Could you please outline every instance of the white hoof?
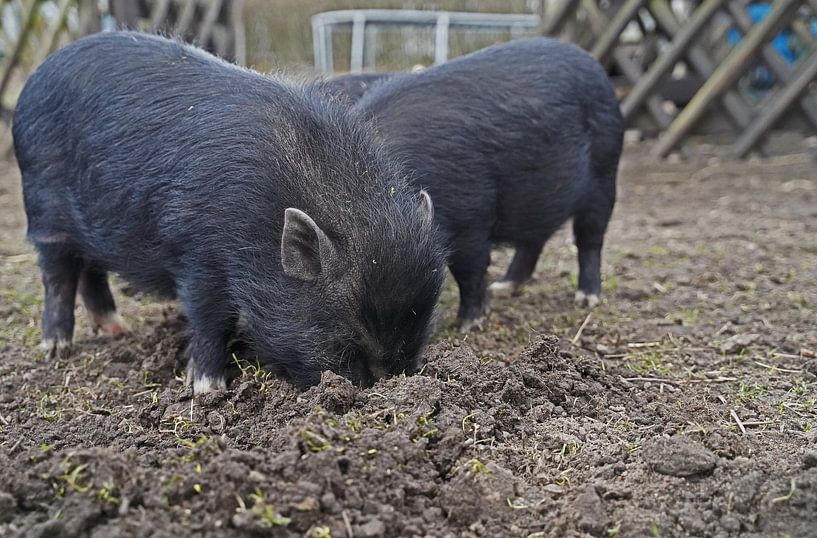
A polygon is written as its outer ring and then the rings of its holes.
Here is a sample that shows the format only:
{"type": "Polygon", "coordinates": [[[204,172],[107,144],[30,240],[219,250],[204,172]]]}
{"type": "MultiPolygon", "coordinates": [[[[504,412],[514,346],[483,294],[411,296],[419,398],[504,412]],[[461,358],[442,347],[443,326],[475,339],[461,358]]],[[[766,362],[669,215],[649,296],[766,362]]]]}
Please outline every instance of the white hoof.
{"type": "Polygon", "coordinates": [[[224,377],[214,377],[202,376],[193,380],[193,394],[198,395],[225,390],[226,390],[226,381],[224,377]]]}
{"type": "Polygon", "coordinates": [[[44,339],[39,345],[39,349],[45,353],[48,358],[52,358],[56,356],[64,356],[69,352],[72,342],[63,340],[44,339]]]}
{"type": "Polygon", "coordinates": [[[581,290],[577,290],[574,297],[574,301],[577,306],[582,307],[594,308],[600,303],[600,299],[597,294],[593,294],[587,295],[581,290]]]}
{"type": "Polygon", "coordinates": [[[515,287],[513,282],[509,281],[498,281],[492,283],[488,288],[491,295],[497,297],[509,297],[513,295],[515,291],[515,287]]]}
{"type": "Polygon", "coordinates": [[[480,317],[475,319],[467,320],[462,321],[459,328],[459,332],[462,334],[466,334],[473,330],[477,329],[477,330],[481,329],[482,324],[484,317],[480,317]]]}

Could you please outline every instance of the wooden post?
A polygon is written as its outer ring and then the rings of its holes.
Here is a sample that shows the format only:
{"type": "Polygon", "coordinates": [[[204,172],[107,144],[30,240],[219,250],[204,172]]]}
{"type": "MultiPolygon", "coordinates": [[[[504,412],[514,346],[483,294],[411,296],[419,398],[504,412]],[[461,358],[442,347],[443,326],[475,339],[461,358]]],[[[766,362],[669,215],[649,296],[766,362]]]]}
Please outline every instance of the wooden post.
{"type": "Polygon", "coordinates": [[[794,12],[802,0],[775,0],[770,14],[759,24],[755,26],[721,63],[713,74],[704,84],[689,103],[681,112],[669,128],[659,140],[654,150],[658,156],[664,157],[677,145],[701,117],[708,106],[736,81],[752,60],[754,54],[783,24],[794,12]]]}
{"type": "MultiPolygon", "coordinates": [[[[792,69],[771,45],[765,45],[760,52],[764,63],[778,80],[781,84],[788,84],[792,76],[792,69]]],[[[743,34],[747,34],[751,29],[752,23],[742,4],[736,0],[731,0],[728,4],[728,9],[736,24],[743,34]]],[[[817,130],[817,99],[807,94],[800,97],[798,103],[805,116],[817,130]]]]}
{"type": "Polygon", "coordinates": [[[692,41],[700,32],[708,21],[722,6],[725,0],[705,0],[695,11],[687,23],[682,27],[673,40],[669,49],[663,52],[651,66],[622,103],[622,113],[625,120],[629,120],[651,94],[664,77],[672,68],[684,53],[692,41]]]}
{"type": "Polygon", "coordinates": [[[599,37],[593,47],[591,53],[598,61],[603,63],[606,58],[618,42],[619,36],[638,11],[644,4],[646,0],[627,0],[620,8],[599,37]]]}
{"type": "Polygon", "coordinates": [[[744,157],[758,141],[773,125],[797,98],[817,76],[817,50],[813,50],[801,68],[786,87],[772,97],[768,106],[764,108],[761,113],[750,126],[733,144],[732,153],[738,157],[744,157]]]}

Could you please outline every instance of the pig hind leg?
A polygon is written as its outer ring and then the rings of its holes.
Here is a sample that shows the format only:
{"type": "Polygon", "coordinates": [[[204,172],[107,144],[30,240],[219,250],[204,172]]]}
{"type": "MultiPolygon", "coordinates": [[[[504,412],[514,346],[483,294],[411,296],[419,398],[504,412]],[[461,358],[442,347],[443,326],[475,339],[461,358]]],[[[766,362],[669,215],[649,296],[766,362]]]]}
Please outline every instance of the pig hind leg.
{"type": "Polygon", "coordinates": [[[128,332],[128,327],[116,310],[114,299],[109,286],[107,272],[90,264],[86,263],[81,270],[79,280],[79,292],[86,308],[95,326],[110,336],[118,336],[128,332]]]}
{"type": "Polygon", "coordinates": [[[601,253],[604,237],[613,208],[615,196],[615,170],[613,175],[596,182],[596,186],[579,209],[574,213],[573,226],[575,241],[578,251],[579,276],[578,283],[578,289],[575,295],[575,302],[580,306],[594,307],[598,304],[601,290],[601,253]]]}
{"type": "Polygon", "coordinates": [[[498,296],[511,295],[517,295],[525,282],[529,280],[533,273],[537,262],[542,250],[544,243],[538,243],[534,244],[529,244],[517,245],[514,255],[505,275],[502,279],[490,285],[489,289],[491,293],[498,296]]]}
{"type": "Polygon", "coordinates": [[[459,288],[460,294],[460,302],[458,320],[463,331],[468,330],[482,314],[484,309],[486,296],[486,273],[490,260],[490,253],[491,247],[490,242],[486,241],[477,245],[473,245],[465,249],[460,249],[453,253],[449,261],[449,266],[459,288]]]}
{"type": "Polygon", "coordinates": [[[78,281],[82,266],[82,259],[64,243],[41,243],[36,245],[38,251],[45,297],[42,325],[43,335],[41,347],[49,357],[66,353],[70,347],[75,323],[74,311],[78,281]]]}

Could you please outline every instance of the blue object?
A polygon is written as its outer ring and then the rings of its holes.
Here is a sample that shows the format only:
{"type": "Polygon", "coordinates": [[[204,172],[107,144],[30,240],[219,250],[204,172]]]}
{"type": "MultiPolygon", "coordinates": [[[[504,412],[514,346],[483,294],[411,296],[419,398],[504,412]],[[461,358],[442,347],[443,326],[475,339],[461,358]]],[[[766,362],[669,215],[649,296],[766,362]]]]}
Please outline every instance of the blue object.
{"type": "MultiPolygon", "coordinates": [[[[784,30],[777,35],[772,41],[773,48],[790,64],[794,63],[798,56],[790,45],[792,37],[792,33],[788,30],[784,30]]],[[[760,22],[768,16],[772,9],[771,3],[752,3],[747,8],[747,12],[752,23],[756,24],[760,22]]],[[[733,27],[727,34],[727,42],[733,46],[737,45],[743,38],[739,30],[733,27]]],[[[817,31],[817,22],[812,23],[812,32],[817,31]]]]}

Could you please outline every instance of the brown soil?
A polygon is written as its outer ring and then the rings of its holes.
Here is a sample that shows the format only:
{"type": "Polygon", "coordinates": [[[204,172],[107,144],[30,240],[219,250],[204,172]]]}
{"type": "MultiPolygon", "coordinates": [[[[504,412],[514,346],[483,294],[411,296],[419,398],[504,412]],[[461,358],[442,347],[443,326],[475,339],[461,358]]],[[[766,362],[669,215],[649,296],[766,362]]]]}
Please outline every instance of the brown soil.
{"type": "MultiPolygon", "coordinates": [[[[722,160],[710,152],[683,163],[656,163],[640,148],[630,148],[622,166],[619,201],[605,249],[605,302],[590,314],[571,305],[576,256],[567,231],[550,241],[534,279],[519,298],[497,299],[482,325],[463,338],[450,329],[456,301],[452,285],[443,296],[441,324],[421,375],[385,380],[363,391],[327,373],[319,386],[303,393],[247,364],[227,392],[193,400],[178,376],[184,370],[182,321],[175,306],[120,294],[121,309],[135,331],[116,342],[93,334],[81,312],[73,357],[47,362],[37,350],[41,293],[34,255],[24,241],[18,177],[13,162],[0,165],[0,443],[0,536],[226,536],[253,535],[332,537],[425,536],[813,536],[817,525],[817,167],[806,153],[741,164],[722,160]]],[[[496,278],[509,253],[498,250],[496,278]]]]}

